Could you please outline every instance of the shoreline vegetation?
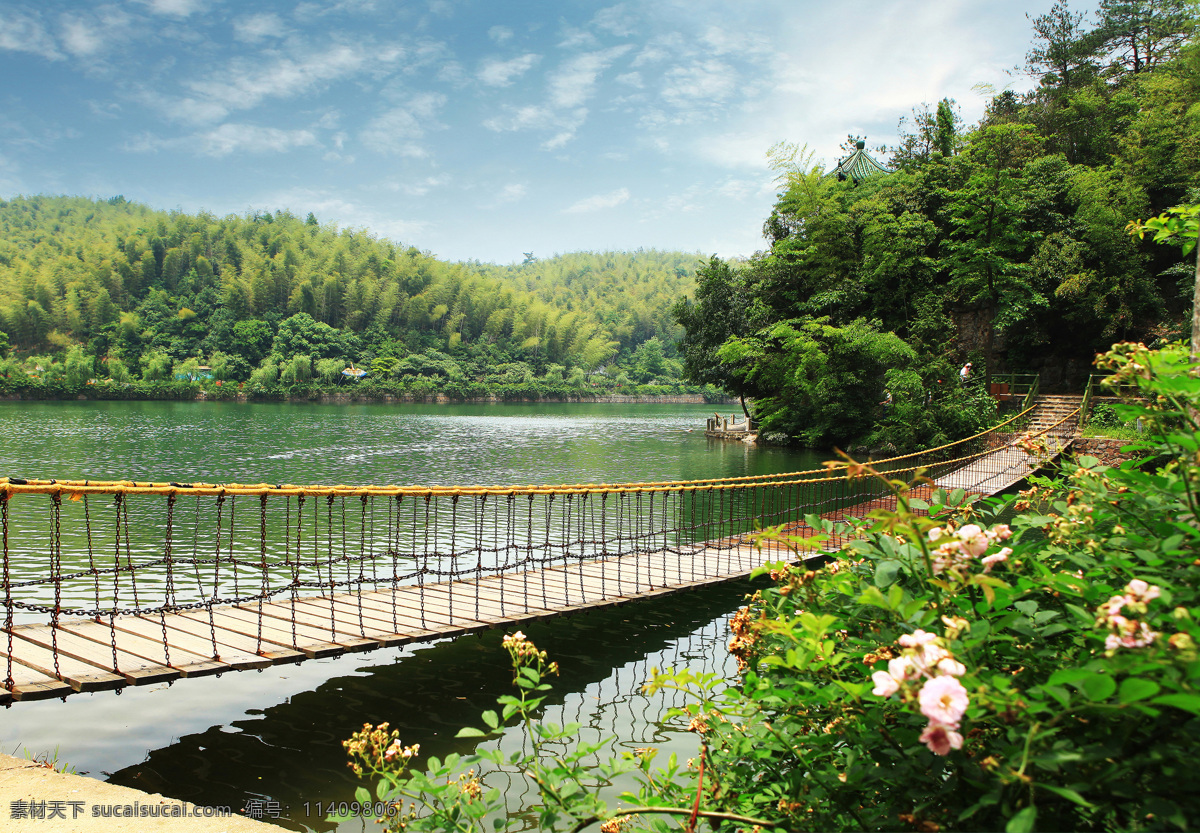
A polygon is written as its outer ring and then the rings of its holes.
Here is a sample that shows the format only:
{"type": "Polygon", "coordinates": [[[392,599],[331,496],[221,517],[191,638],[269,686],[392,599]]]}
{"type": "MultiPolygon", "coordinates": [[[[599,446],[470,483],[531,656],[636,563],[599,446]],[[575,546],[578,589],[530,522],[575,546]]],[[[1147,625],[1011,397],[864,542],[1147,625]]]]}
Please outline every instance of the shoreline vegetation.
{"type": "Polygon", "coordinates": [[[583,388],[567,385],[549,385],[536,382],[493,385],[481,383],[431,383],[424,379],[398,380],[388,383],[361,382],[342,384],[307,383],[266,385],[209,380],[163,380],[157,383],[138,380],[118,384],[109,379],[90,379],[81,384],[61,380],[11,377],[0,377],[0,401],[169,401],[357,403],[386,402],[440,403],[555,402],[710,404],[728,404],[734,400],[712,386],[680,385],[596,385],[583,388]]]}
{"type": "Polygon", "coordinates": [[[82,384],[73,384],[63,380],[41,380],[0,377],[0,401],[243,401],[339,404],[362,403],[454,403],[472,404],[536,402],[630,404],[729,404],[734,401],[715,388],[680,385],[649,385],[582,388],[526,383],[495,385],[475,383],[437,385],[423,381],[378,383],[263,385],[198,381],[132,381],[119,384],[106,380],[90,380],[82,384]]]}

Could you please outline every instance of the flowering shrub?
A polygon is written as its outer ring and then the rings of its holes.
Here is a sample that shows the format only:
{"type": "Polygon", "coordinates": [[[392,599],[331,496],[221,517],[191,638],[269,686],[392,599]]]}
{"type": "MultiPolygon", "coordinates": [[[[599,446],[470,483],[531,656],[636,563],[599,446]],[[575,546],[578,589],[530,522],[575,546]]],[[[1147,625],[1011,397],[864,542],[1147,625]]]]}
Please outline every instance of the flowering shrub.
{"type": "MultiPolygon", "coordinates": [[[[1197,440],[1200,377],[1181,349],[1153,352],[1140,345],[1117,345],[1102,361],[1116,384],[1140,386],[1143,401],[1117,406],[1123,418],[1140,417],[1147,428],[1141,460],[1110,469],[1089,458],[1063,461],[1057,479],[1033,477],[1029,489],[1007,499],[987,499],[891,480],[898,509],[873,512],[852,543],[818,569],[801,557],[819,541],[780,527],[760,534],[795,549],[795,562],[770,565],[772,584],[756,592],[731,624],[730,651],[739,659],[739,684],[726,687],[709,675],[654,673],[647,687],[685,689],[695,696],[683,714],[699,738],[699,756],[687,766],[654,767],[652,749],[612,763],[607,772],[633,767],[643,780],[633,808],[613,811],[593,797],[595,778],[569,756],[549,763],[534,757],[521,761],[542,789],[541,827],[579,830],[592,823],[660,830],[675,828],[826,830],[1026,830],[1189,829],[1200,824],[1200,793],[1187,787],[1200,737],[1200,444],[1197,440]]],[[[423,825],[444,809],[481,801],[458,786],[442,762],[430,760],[428,777],[411,771],[412,756],[385,729],[377,738],[363,737],[374,771],[407,796],[431,789],[436,801],[407,818],[423,825]]],[[[568,736],[572,728],[543,727],[528,718],[547,658],[515,636],[508,642],[522,696],[504,700],[504,716],[483,715],[490,729],[518,714],[526,720],[536,754],[539,738],[568,736]]],[[[811,515],[805,521],[828,536],[834,524],[811,515]]]]}

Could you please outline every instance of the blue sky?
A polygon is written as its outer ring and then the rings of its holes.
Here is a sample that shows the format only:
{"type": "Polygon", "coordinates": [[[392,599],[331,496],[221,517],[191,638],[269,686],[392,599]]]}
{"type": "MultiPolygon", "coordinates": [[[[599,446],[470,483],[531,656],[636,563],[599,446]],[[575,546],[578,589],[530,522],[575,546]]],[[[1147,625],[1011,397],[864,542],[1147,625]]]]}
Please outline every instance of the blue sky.
{"type": "Polygon", "coordinates": [[[127,197],[160,208],[223,214],[282,208],[370,231],[447,259],[513,262],[530,250],[540,257],[576,250],[661,248],[737,257],[765,247],[760,230],[776,194],[765,152],[779,140],[805,144],[831,164],[846,133],[867,134],[870,144],[894,142],[898,119],[920,103],[955,97],[967,122],[978,120],[985,100],[974,86],[1028,88],[1030,79],[1009,72],[1023,62],[1031,31],[1025,15],[1048,11],[1049,1],[952,0],[838,3],[809,0],[644,0],[616,3],[585,0],[347,0],[335,1],[118,0],[111,2],[0,0],[0,196],[37,193],[127,197]]]}

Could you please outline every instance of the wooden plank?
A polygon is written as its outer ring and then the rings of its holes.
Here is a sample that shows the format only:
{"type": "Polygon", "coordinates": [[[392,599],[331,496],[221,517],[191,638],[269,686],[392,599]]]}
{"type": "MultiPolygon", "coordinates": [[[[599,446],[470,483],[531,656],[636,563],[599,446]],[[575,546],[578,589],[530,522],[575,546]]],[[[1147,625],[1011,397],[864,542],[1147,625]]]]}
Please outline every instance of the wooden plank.
{"type": "Polygon", "coordinates": [[[489,613],[480,613],[477,618],[474,612],[473,596],[467,598],[464,584],[456,582],[451,585],[443,584],[426,585],[423,600],[423,604],[427,615],[432,612],[444,614],[451,624],[460,622],[466,625],[483,626],[491,626],[504,621],[504,617],[489,613]]]}
{"type": "Polygon", "coordinates": [[[423,611],[427,620],[432,619],[447,624],[458,625],[469,630],[484,629],[492,624],[488,617],[474,618],[473,611],[473,602],[469,609],[461,593],[451,603],[449,594],[453,592],[449,583],[427,584],[422,588],[414,588],[396,596],[396,605],[405,607],[419,617],[423,611]]]}
{"type": "Polygon", "coordinates": [[[426,611],[425,622],[421,621],[420,597],[415,587],[406,589],[373,591],[362,595],[362,604],[370,608],[385,621],[391,621],[394,606],[396,620],[399,626],[414,633],[426,633],[433,637],[442,635],[463,633],[487,627],[477,622],[466,626],[460,623],[451,623],[449,617],[437,611],[426,611]]]}
{"type": "MultiPolygon", "coordinates": [[[[168,667],[162,659],[154,660],[138,653],[132,653],[119,644],[116,654],[117,666],[113,666],[113,653],[110,631],[94,622],[80,621],[59,627],[58,642],[60,651],[81,660],[96,664],[123,676],[130,684],[139,685],[178,679],[181,675],[178,670],[168,667]],[[89,625],[102,629],[102,639],[88,637],[89,625]]],[[[144,652],[149,653],[155,648],[162,657],[162,644],[148,642],[144,652]]]]}
{"type": "Polygon", "coordinates": [[[162,622],[155,616],[121,617],[117,618],[117,627],[131,632],[161,639],[163,625],[165,621],[171,653],[172,665],[181,669],[185,676],[202,673],[219,673],[229,669],[238,670],[260,669],[272,665],[271,659],[249,652],[233,650],[221,651],[218,644],[217,657],[213,656],[213,644],[209,634],[195,635],[190,628],[180,627],[188,622],[177,614],[168,614],[162,622]],[[210,664],[214,670],[209,671],[210,664]]]}
{"type": "Polygon", "coordinates": [[[275,619],[287,623],[289,629],[294,616],[297,627],[306,625],[319,641],[318,645],[334,644],[350,652],[362,651],[377,647],[377,643],[355,634],[337,630],[336,627],[331,631],[328,617],[323,619],[309,612],[299,605],[293,608],[290,600],[286,602],[275,602],[259,605],[239,605],[233,609],[244,612],[256,617],[261,616],[275,619]]]}
{"type": "Polygon", "coordinates": [[[15,686],[11,696],[13,701],[31,701],[49,699],[57,697],[63,697],[76,692],[68,683],[56,680],[49,680],[48,682],[36,683],[24,683],[15,686]]]}
{"type": "MultiPolygon", "coordinates": [[[[13,627],[12,632],[14,637],[13,660],[55,679],[55,656],[51,648],[45,646],[50,644],[49,627],[44,625],[25,625],[13,627]],[[43,629],[45,633],[40,633],[35,629],[43,629]]],[[[93,691],[119,688],[128,684],[124,678],[101,667],[59,654],[58,658],[59,676],[76,691],[93,691]]]]}
{"type": "Polygon", "coordinates": [[[167,624],[171,632],[179,631],[188,636],[200,639],[207,646],[206,650],[211,651],[215,634],[217,654],[222,657],[228,652],[260,657],[274,664],[297,662],[306,658],[303,652],[279,646],[264,640],[260,646],[254,636],[247,636],[208,622],[206,613],[200,621],[174,613],[167,616],[167,624]]]}
{"type": "Polygon", "coordinates": [[[553,605],[546,607],[534,606],[527,609],[515,600],[506,596],[501,576],[485,576],[480,582],[469,581],[464,583],[470,587],[466,601],[473,610],[476,603],[475,587],[478,583],[478,604],[480,610],[499,615],[506,620],[519,621],[534,618],[548,618],[561,615],[561,607],[553,605]]]}
{"type": "MultiPolygon", "coordinates": [[[[322,636],[312,637],[307,626],[296,625],[296,641],[300,644],[294,645],[290,626],[268,617],[262,620],[261,629],[263,641],[291,650],[299,650],[308,658],[335,656],[345,652],[345,647],[326,642],[322,636]]],[[[248,638],[255,639],[259,628],[259,618],[232,607],[213,608],[213,617],[218,627],[239,633],[248,638]]],[[[208,624],[207,611],[181,611],[179,615],[208,624]]]]}
{"type": "Polygon", "coordinates": [[[506,596],[503,584],[498,576],[492,575],[479,580],[472,579],[454,583],[455,599],[455,616],[466,616],[484,622],[525,620],[537,616],[548,616],[557,615],[555,607],[534,606],[526,610],[524,604],[506,596]]]}
{"type": "Polygon", "coordinates": [[[361,627],[359,617],[360,609],[352,606],[349,602],[337,597],[330,599],[311,598],[296,602],[298,606],[303,605],[325,617],[329,606],[333,606],[335,619],[340,628],[361,628],[361,632],[366,634],[363,638],[373,640],[377,647],[389,647],[413,641],[413,636],[403,631],[393,628],[391,622],[369,615],[368,610],[362,608],[361,627]]]}
{"type": "MultiPolygon", "coordinates": [[[[75,692],[69,685],[50,675],[45,674],[23,665],[14,658],[12,665],[12,675],[15,687],[28,687],[32,692],[45,685],[51,688],[65,688],[71,693],[75,692]]],[[[6,652],[0,650],[0,684],[8,671],[8,656],[6,652]]],[[[20,644],[14,640],[14,653],[20,648],[20,644]]],[[[7,690],[0,687],[0,692],[7,692],[7,690]]],[[[52,694],[46,696],[57,696],[52,694]]]]}
{"type": "MultiPolygon", "coordinates": [[[[531,579],[527,586],[522,573],[499,576],[489,588],[503,595],[505,612],[503,616],[499,615],[499,605],[495,609],[497,613],[480,614],[481,619],[493,622],[513,620],[518,616],[529,618],[525,615],[540,610],[553,610],[564,606],[568,603],[564,595],[551,585],[547,583],[546,598],[543,598],[540,582],[536,583],[531,579]]],[[[461,606],[465,614],[474,615],[474,596],[472,590],[472,595],[463,597],[457,607],[461,606]]]]}

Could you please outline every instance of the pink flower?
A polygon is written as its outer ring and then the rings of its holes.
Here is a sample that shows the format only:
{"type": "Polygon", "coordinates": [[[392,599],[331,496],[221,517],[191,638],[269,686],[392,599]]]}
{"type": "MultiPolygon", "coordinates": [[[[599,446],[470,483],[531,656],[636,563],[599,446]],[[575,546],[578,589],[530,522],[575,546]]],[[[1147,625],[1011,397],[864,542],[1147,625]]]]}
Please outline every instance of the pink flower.
{"type": "Polygon", "coordinates": [[[993,566],[998,563],[1004,562],[1013,551],[1010,547],[1004,547],[999,551],[991,555],[986,556],[980,560],[984,567],[984,573],[990,572],[993,566]]]}
{"type": "Polygon", "coordinates": [[[897,657],[888,661],[888,674],[894,679],[900,682],[919,677],[922,673],[913,663],[910,657],[897,657]]]}
{"type": "Polygon", "coordinates": [[[989,544],[988,538],[980,527],[974,524],[968,524],[961,528],[957,533],[963,548],[971,557],[978,557],[985,552],[989,544]]]}
{"type": "Polygon", "coordinates": [[[964,665],[951,657],[947,657],[940,660],[937,664],[937,669],[943,674],[955,677],[963,676],[966,670],[964,665]]]}
{"type": "Polygon", "coordinates": [[[1151,631],[1146,623],[1119,616],[1111,617],[1110,622],[1115,630],[1106,637],[1106,650],[1114,651],[1120,648],[1139,648],[1149,646],[1161,634],[1151,631]]]}
{"type": "Polygon", "coordinates": [[[991,534],[1001,541],[1006,540],[1011,537],[1012,533],[1011,529],[1008,524],[999,524],[992,527],[991,534]]]}
{"type": "Polygon", "coordinates": [[[872,674],[872,678],[875,683],[875,687],[872,692],[876,696],[882,697],[886,698],[899,691],[899,683],[890,673],[883,671],[877,671],[872,674]]]}
{"type": "Polygon", "coordinates": [[[943,756],[948,755],[952,749],[961,749],[963,742],[963,737],[952,727],[931,720],[931,721],[919,738],[933,753],[943,756]]]}
{"type": "Polygon", "coordinates": [[[1123,595],[1112,596],[1107,602],[1101,604],[1098,611],[1106,617],[1111,623],[1114,618],[1123,618],[1118,616],[1124,605],[1130,601],[1129,598],[1123,595]]]}
{"type": "Polygon", "coordinates": [[[918,667],[922,673],[929,674],[930,670],[934,668],[944,659],[950,657],[949,652],[941,646],[935,643],[929,643],[922,646],[919,653],[913,657],[914,665],[918,667]]]}
{"type": "Polygon", "coordinates": [[[1140,579],[1134,579],[1127,584],[1125,591],[1133,600],[1145,602],[1158,598],[1160,594],[1160,589],[1156,586],[1152,586],[1140,579]]]}
{"type": "Polygon", "coordinates": [[[935,634],[926,632],[922,629],[918,629],[911,634],[906,634],[899,637],[898,642],[901,646],[909,648],[917,648],[936,641],[939,637],[935,634]]]}
{"type": "Polygon", "coordinates": [[[944,532],[943,527],[934,527],[928,531],[928,537],[931,542],[936,542],[943,536],[944,532]]]}
{"type": "Polygon", "coordinates": [[[935,723],[939,723],[951,728],[957,728],[969,703],[968,693],[958,680],[951,676],[938,676],[926,681],[918,695],[921,713],[935,723]]]}

